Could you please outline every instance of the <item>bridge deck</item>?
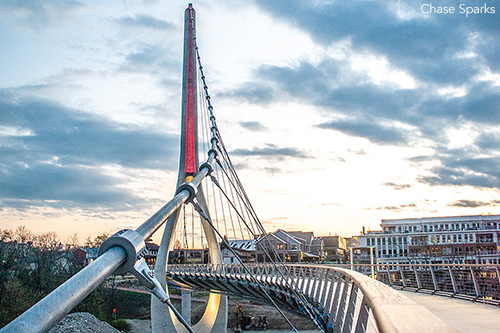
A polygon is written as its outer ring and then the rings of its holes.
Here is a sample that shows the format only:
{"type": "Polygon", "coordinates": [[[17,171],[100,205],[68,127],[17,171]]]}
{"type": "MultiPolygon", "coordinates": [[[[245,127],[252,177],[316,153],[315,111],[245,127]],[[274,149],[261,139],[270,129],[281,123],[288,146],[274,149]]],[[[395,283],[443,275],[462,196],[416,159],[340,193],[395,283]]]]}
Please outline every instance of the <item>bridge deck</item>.
{"type": "Polygon", "coordinates": [[[435,315],[460,332],[469,333],[496,333],[500,332],[500,308],[489,305],[474,303],[469,301],[438,296],[435,296],[407,291],[402,291],[404,295],[408,297],[415,302],[423,306],[435,314],[435,315]]]}

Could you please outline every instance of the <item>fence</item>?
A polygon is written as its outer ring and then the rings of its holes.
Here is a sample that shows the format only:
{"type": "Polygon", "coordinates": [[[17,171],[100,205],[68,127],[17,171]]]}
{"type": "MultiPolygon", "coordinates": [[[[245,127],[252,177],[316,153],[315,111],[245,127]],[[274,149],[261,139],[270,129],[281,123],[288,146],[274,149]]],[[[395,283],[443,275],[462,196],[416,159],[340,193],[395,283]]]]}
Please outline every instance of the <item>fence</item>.
{"type": "Polygon", "coordinates": [[[371,268],[374,267],[376,273],[374,277],[379,281],[396,288],[452,297],[500,306],[500,265],[472,264],[393,264],[389,265],[381,264],[376,264],[372,265],[366,264],[355,264],[347,266],[366,275],[370,275],[371,268]]]}

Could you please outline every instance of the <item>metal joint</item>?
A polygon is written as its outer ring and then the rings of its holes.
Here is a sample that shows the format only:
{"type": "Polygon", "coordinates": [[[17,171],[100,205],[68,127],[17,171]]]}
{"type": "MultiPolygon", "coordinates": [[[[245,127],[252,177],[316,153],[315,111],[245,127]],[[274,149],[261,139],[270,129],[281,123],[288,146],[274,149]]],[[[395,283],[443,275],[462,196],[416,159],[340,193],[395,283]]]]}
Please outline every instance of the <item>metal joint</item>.
{"type": "Polygon", "coordinates": [[[145,243],[141,235],[137,231],[126,229],[118,232],[104,241],[98,252],[99,256],[106,252],[110,248],[118,246],[124,249],[126,253],[126,258],[124,263],[115,270],[114,275],[122,275],[126,273],[132,273],[140,282],[143,285],[163,303],[167,303],[169,298],[159,282],[155,277],[153,272],[149,268],[144,259],[145,252],[147,251],[145,243]]]}
{"type": "Polygon", "coordinates": [[[184,190],[188,190],[190,194],[186,202],[187,203],[191,202],[196,195],[197,191],[196,187],[190,182],[185,182],[179,186],[176,191],[175,195],[179,194],[180,192],[184,190]]]}
{"type": "Polygon", "coordinates": [[[191,201],[191,203],[196,211],[200,214],[201,217],[211,224],[212,224],[211,220],[209,215],[199,203],[196,199],[195,197],[194,200],[191,201]]]}
{"type": "Polygon", "coordinates": [[[216,150],[212,148],[212,150],[211,148],[208,152],[209,157],[213,152],[214,156],[215,158],[216,156],[217,158],[218,154],[217,150],[216,150]]]}
{"type": "Polygon", "coordinates": [[[204,163],[200,165],[199,171],[200,171],[205,168],[209,169],[208,170],[207,176],[208,175],[210,175],[213,171],[213,167],[210,163],[206,162],[204,162],[204,163]]]}
{"type": "Polygon", "coordinates": [[[121,275],[133,270],[136,261],[141,259],[145,255],[146,249],[145,243],[141,235],[136,231],[128,229],[124,229],[116,233],[104,241],[100,247],[98,253],[99,257],[109,249],[116,246],[123,248],[126,253],[126,258],[123,264],[117,268],[113,274],[117,275],[121,275]]]}

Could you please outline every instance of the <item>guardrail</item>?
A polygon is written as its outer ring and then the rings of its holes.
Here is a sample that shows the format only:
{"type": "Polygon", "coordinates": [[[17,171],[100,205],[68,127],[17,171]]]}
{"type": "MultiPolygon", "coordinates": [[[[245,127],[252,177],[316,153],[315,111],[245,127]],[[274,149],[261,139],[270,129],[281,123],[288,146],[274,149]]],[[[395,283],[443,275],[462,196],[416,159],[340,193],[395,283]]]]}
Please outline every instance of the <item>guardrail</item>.
{"type": "MultiPolygon", "coordinates": [[[[286,265],[289,274],[282,275],[282,267],[266,264],[247,264],[245,270],[242,265],[233,264],[229,265],[169,265],[167,274],[175,280],[188,285],[231,293],[249,294],[255,297],[259,296],[259,288],[269,288],[276,299],[286,299],[292,297],[297,292],[306,297],[309,302],[315,306],[320,317],[311,319],[326,323],[324,330],[330,332],[367,332],[370,322],[378,332],[454,332],[456,331],[429,311],[395,290],[384,284],[360,273],[344,268],[320,265],[286,265]],[[250,278],[249,272],[256,277],[257,281],[250,278]]],[[[296,298],[294,303],[299,306],[305,306],[296,298]]]]}
{"type": "Polygon", "coordinates": [[[372,268],[374,268],[375,274],[374,278],[394,288],[409,290],[425,293],[458,298],[483,303],[500,306],[500,265],[482,264],[372,264],[348,264],[346,265],[334,265],[340,267],[349,267],[360,273],[371,276],[372,268]]]}

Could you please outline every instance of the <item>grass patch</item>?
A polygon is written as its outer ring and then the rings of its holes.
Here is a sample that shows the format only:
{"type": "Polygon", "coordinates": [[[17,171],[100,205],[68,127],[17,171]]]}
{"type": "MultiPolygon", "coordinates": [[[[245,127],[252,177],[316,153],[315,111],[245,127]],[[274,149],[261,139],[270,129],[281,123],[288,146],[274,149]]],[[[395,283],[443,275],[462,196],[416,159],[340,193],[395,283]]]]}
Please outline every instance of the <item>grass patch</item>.
{"type": "Polygon", "coordinates": [[[116,289],[111,301],[112,307],[116,308],[116,314],[117,318],[134,319],[145,319],[150,318],[150,311],[151,295],[134,292],[119,290],[116,289]]]}

